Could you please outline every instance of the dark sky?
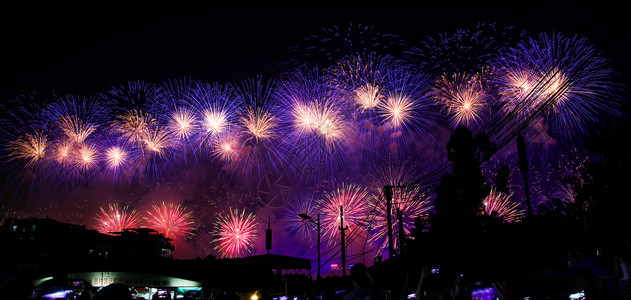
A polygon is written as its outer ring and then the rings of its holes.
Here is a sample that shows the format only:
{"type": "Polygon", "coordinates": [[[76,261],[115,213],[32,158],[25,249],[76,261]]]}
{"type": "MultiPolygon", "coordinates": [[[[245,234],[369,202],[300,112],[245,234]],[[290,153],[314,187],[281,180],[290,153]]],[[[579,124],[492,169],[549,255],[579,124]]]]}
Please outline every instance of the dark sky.
{"type": "Polygon", "coordinates": [[[86,5],[36,5],[31,3],[0,10],[1,65],[0,70],[0,85],[3,99],[30,92],[55,90],[61,93],[88,94],[133,80],[159,82],[186,76],[210,82],[236,82],[256,75],[273,76],[277,70],[276,66],[286,57],[289,48],[300,39],[318,33],[319,28],[334,25],[362,24],[373,25],[378,32],[397,34],[407,41],[417,41],[430,34],[453,31],[458,28],[470,28],[476,24],[494,22],[502,26],[515,26],[532,31],[558,31],[574,34],[586,35],[616,63],[616,68],[625,72],[629,67],[630,23],[629,10],[610,3],[601,2],[585,5],[572,1],[526,1],[520,4],[506,2],[505,6],[485,5],[472,1],[465,5],[450,1],[428,4],[424,1],[392,2],[360,2],[342,5],[327,1],[293,2],[285,5],[257,4],[239,2],[229,5],[216,5],[214,1],[205,1],[209,4],[168,4],[157,1],[123,5],[110,2],[86,5]]]}

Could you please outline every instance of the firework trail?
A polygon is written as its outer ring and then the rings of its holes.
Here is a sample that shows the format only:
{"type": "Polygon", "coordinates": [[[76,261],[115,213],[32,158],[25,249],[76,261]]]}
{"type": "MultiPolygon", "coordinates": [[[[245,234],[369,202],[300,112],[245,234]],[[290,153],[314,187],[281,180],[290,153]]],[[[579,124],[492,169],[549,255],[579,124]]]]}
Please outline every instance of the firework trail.
{"type": "Polygon", "coordinates": [[[458,29],[452,33],[442,33],[435,36],[428,36],[417,45],[405,52],[403,59],[435,76],[440,76],[445,74],[466,73],[476,73],[482,70],[494,56],[498,52],[505,48],[516,44],[528,36],[528,32],[511,26],[500,27],[493,23],[478,23],[475,29],[458,29]]]}
{"type": "Polygon", "coordinates": [[[154,229],[168,238],[176,241],[185,238],[189,238],[194,235],[195,225],[194,221],[192,219],[192,212],[188,212],[185,207],[175,204],[162,202],[161,205],[152,205],[152,210],[147,210],[148,217],[144,217],[148,227],[154,229]]]}
{"type": "Polygon", "coordinates": [[[254,247],[254,242],[257,237],[257,223],[253,213],[246,215],[244,209],[239,213],[239,209],[229,209],[229,215],[219,214],[213,234],[217,237],[211,242],[216,243],[214,249],[220,252],[222,258],[229,258],[239,257],[253,251],[254,247]]]}
{"type": "Polygon", "coordinates": [[[100,209],[100,214],[97,214],[96,220],[98,221],[97,230],[102,233],[109,234],[125,231],[124,229],[142,228],[142,219],[139,213],[133,209],[130,210],[128,206],[123,206],[121,207],[117,204],[110,204],[107,210],[102,207],[100,209]]]}
{"type": "Polygon", "coordinates": [[[323,178],[353,169],[353,154],[356,144],[352,138],[355,134],[355,129],[346,105],[343,99],[344,95],[330,84],[328,77],[314,69],[301,68],[287,74],[279,80],[278,98],[281,104],[286,108],[281,115],[281,127],[286,128],[281,148],[286,158],[290,163],[286,166],[295,172],[300,172],[306,167],[318,170],[316,177],[323,178]]]}
{"type": "MultiPolygon", "coordinates": [[[[241,100],[236,88],[232,85],[209,84],[201,83],[189,91],[186,102],[190,104],[191,109],[198,124],[195,144],[195,148],[197,152],[207,157],[214,156],[216,152],[221,152],[225,146],[221,140],[228,140],[226,136],[230,136],[229,140],[236,141],[234,138],[241,130],[238,125],[238,116],[241,109],[241,100]]],[[[236,145],[232,145],[233,151],[237,149],[236,145]]]]}
{"type": "MultiPolygon", "coordinates": [[[[370,229],[371,235],[369,241],[377,246],[380,252],[388,248],[387,205],[383,192],[384,186],[393,186],[393,192],[391,202],[391,212],[392,227],[396,232],[400,228],[397,216],[400,211],[404,232],[403,236],[409,236],[414,225],[415,218],[428,215],[432,207],[429,194],[422,191],[420,186],[408,186],[408,183],[413,181],[413,177],[411,177],[418,166],[410,161],[388,160],[380,164],[375,163],[366,181],[366,185],[369,186],[369,195],[375,205],[374,219],[371,220],[370,229]]],[[[398,245],[399,241],[399,234],[393,234],[394,245],[398,245]]]]}
{"type": "Polygon", "coordinates": [[[350,24],[344,27],[338,26],[333,26],[326,28],[321,28],[320,32],[301,39],[299,44],[290,47],[291,57],[281,64],[288,67],[290,69],[304,67],[315,67],[319,69],[328,68],[334,65],[348,56],[353,56],[359,54],[370,54],[375,53],[381,55],[390,55],[396,57],[402,57],[404,52],[409,49],[407,42],[399,36],[395,34],[386,34],[378,32],[374,26],[357,24],[350,24]]]}
{"type": "Polygon", "coordinates": [[[33,165],[44,158],[46,149],[48,145],[46,135],[40,132],[35,132],[37,133],[31,134],[27,133],[23,136],[14,141],[9,141],[9,147],[11,150],[10,154],[9,154],[12,159],[21,159],[26,160],[26,168],[33,165]]]}
{"type": "Polygon", "coordinates": [[[263,177],[270,172],[277,172],[282,169],[284,157],[280,148],[283,137],[281,130],[279,116],[282,109],[276,100],[277,84],[274,79],[266,82],[260,77],[243,81],[237,92],[239,99],[243,99],[243,108],[239,111],[238,118],[240,144],[239,151],[231,160],[233,173],[238,175],[248,182],[263,177]]]}
{"type": "Polygon", "coordinates": [[[492,97],[486,90],[479,75],[471,75],[464,73],[450,76],[442,76],[432,91],[432,98],[442,106],[448,117],[450,126],[453,128],[463,125],[470,127],[479,126],[489,118],[491,111],[491,105],[492,97]]]}
{"type": "MultiPolygon", "coordinates": [[[[621,116],[621,101],[616,94],[617,86],[613,81],[610,63],[585,38],[567,37],[559,33],[550,35],[543,33],[536,38],[531,38],[513,47],[500,52],[491,64],[498,71],[496,80],[500,91],[500,99],[511,112],[506,118],[526,116],[525,121],[533,120],[542,117],[554,138],[562,141],[568,146],[578,142],[577,137],[588,132],[599,119],[621,116]],[[516,83],[513,78],[518,78],[516,83]]],[[[516,118],[523,122],[523,118],[516,118]]]]}
{"type": "Polygon", "coordinates": [[[302,195],[287,203],[279,219],[285,223],[285,228],[291,233],[298,234],[301,240],[305,240],[310,245],[316,233],[317,235],[317,217],[319,210],[317,199],[314,195],[302,195]],[[308,220],[301,217],[300,214],[310,216],[313,220],[308,220]]]}

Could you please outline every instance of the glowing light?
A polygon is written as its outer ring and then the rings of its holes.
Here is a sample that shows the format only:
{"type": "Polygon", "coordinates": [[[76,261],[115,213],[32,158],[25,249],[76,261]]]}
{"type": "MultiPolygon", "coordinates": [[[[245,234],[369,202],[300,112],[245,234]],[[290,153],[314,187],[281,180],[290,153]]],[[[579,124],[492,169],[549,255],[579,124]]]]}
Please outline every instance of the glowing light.
{"type": "Polygon", "coordinates": [[[63,142],[58,143],[53,146],[54,150],[52,153],[53,156],[55,161],[60,164],[64,164],[70,161],[71,157],[70,158],[72,148],[71,144],[65,141],[61,141],[63,142]]]}
{"type": "Polygon", "coordinates": [[[126,163],[127,156],[127,152],[120,148],[121,147],[114,146],[116,147],[111,147],[105,151],[105,159],[108,167],[114,169],[118,168],[122,165],[126,163]]]}
{"type": "Polygon", "coordinates": [[[212,108],[210,108],[203,111],[203,129],[208,133],[212,135],[216,135],[221,133],[225,131],[229,127],[227,112],[223,110],[212,108]]]}
{"type": "Polygon", "coordinates": [[[82,145],[78,150],[78,156],[75,162],[78,167],[82,170],[86,170],[96,168],[97,166],[99,155],[99,151],[96,145],[82,145]]]}
{"type": "Polygon", "coordinates": [[[358,87],[354,92],[355,96],[354,99],[358,103],[362,110],[367,110],[376,108],[381,102],[383,97],[380,93],[379,86],[374,85],[367,83],[366,85],[358,87]]]}
{"type": "Polygon", "coordinates": [[[195,132],[196,128],[196,120],[193,113],[187,110],[183,109],[177,109],[171,116],[170,124],[169,128],[171,132],[175,135],[177,139],[184,139],[188,138],[195,132]]]}
{"type": "Polygon", "coordinates": [[[456,127],[460,125],[470,125],[480,123],[486,115],[488,111],[489,104],[487,98],[489,97],[485,91],[478,76],[470,76],[466,74],[456,74],[451,77],[443,76],[434,89],[432,93],[435,100],[444,106],[450,118],[450,122],[452,126],[456,127]]]}
{"type": "Polygon", "coordinates": [[[302,135],[311,133],[317,129],[318,119],[316,109],[310,105],[298,102],[293,105],[292,110],[292,116],[294,120],[293,125],[294,131],[295,131],[302,135]]]}
{"type": "Polygon", "coordinates": [[[413,109],[413,103],[411,99],[405,96],[401,95],[393,95],[388,97],[381,107],[383,112],[382,111],[382,115],[385,121],[389,121],[395,128],[399,128],[405,123],[412,117],[411,112],[413,109]]]}

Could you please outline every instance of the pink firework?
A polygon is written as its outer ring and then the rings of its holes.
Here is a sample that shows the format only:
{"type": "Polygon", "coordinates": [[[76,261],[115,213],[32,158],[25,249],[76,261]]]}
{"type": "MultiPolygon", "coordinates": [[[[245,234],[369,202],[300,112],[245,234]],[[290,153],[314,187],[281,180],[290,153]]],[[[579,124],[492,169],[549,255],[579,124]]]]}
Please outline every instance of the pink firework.
{"type": "Polygon", "coordinates": [[[346,234],[354,234],[363,229],[362,227],[366,224],[368,215],[371,210],[372,206],[367,195],[366,189],[356,184],[342,184],[340,187],[328,193],[326,193],[321,205],[321,211],[322,235],[328,237],[329,242],[337,239],[340,234],[341,217],[344,220],[343,227],[346,228],[346,234]],[[343,216],[341,213],[340,207],[343,207],[343,216]]]}
{"type": "Polygon", "coordinates": [[[161,233],[166,237],[175,240],[190,237],[194,234],[194,223],[192,219],[192,213],[186,211],[186,208],[180,205],[162,202],[161,205],[152,205],[153,211],[147,211],[149,217],[144,219],[149,223],[149,227],[161,233]]]}
{"type": "Polygon", "coordinates": [[[505,194],[496,190],[492,190],[489,194],[483,201],[483,208],[486,214],[497,217],[506,222],[514,222],[519,221],[524,214],[524,210],[519,208],[519,203],[510,200],[512,194],[505,194]]]}
{"type": "Polygon", "coordinates": [[[239,212],[237,209],[233,210],[229,209],[229,215],[219,214],[214,233],[216,237],[212,242],[217,244],[214,249],[219,251],[222,257],[227,258],[239,257],[245,254],[253,251],[257,231],[256,229],[257,223],[252,213],[246,215],[245,210],[239,212]]]}
{"type": "MultiPolygon", "coordinates": [[[[399,242],[400,228],[403,228],[403,236],[409,237],[414,226],[415,218],[427,215],[432,207],[428,196],[421,191],[419,187],[393,187],[391,210],[390,212],[393,231],[393,242],[396,248],[399,242]]],[[[372,226],[372,235],[369,240],[379,246],[380,252],[388,248],[387,206],[384,197],[377,197],[377,208],[372,226]]],[[[378,189],[382,192],[382,188],[378,189]]]]}
{"type": "Polygon", "coordinates": [[[428,194],[422,190],[420,186],[406,184],[413,181],[412,174],[418,169],[418,165],[413,161],[402,161],[392,160],[385,164],[378,164],[375,169],[369,172],[368,181],[371,188],[371,196],[376,208],[374,219],[371,224],[371,235],[369,241],[378,246],[380,252],[388,248],[387,203],[384,197],[384,186],[391,186],[392,190],[391,207],[390,212],[393,231],[393,241],[396,248],[398,248],[399,238],[401,236],[400,229],[403,228],[402,235],[409,237],[416,218],[427,215],[432,207],[428,194]]]}
{"type": "Polygon", "coordinates": [[[98,222],[98,226],[97,230],[102,233],[108,234],[116,232],[122,232],[124,229],[137,228],[141,227],[141,219],[140,215],[137,211],[132,209],[130,210],[128,206],[119,207],[119,204],[109,204],[109,210],[107,210],[102,207],[100,209],[101,213],[97,215],[96,219],[98,222]]]}

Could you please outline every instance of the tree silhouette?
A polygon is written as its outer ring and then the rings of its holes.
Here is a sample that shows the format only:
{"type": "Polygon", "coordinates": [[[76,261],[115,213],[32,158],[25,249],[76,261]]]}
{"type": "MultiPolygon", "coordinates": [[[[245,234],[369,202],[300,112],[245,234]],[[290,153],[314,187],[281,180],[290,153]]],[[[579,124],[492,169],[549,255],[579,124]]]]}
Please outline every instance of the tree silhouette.
{"type": "Polygon", "coordinates": [[[490,188],[482,174],[480,164],[493,151],[495,147],[484,133],[473,134],[467,127],[459,126],[452,134],[446,147],[448,158],[452,163],[452,171],[443,175],[436,189],[437,194],[434,205],[436,211],[432,227],[447,234],[464,234],[469,231],[479,229],[478,215],[484,198],[488,195],[490,188]]]}

